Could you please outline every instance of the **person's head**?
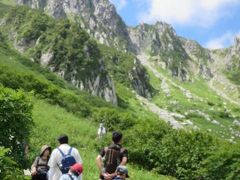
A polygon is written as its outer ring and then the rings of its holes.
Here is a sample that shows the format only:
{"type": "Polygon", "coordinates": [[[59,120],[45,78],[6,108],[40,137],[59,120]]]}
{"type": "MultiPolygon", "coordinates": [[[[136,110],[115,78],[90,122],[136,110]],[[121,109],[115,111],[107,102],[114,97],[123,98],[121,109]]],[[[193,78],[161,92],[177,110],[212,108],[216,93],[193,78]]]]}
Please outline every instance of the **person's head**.
{"type": "Polygon", "coordinates": [[[68,136],[66,135],[60,135],[58,139],[59,143],[62,144],[68,144],[68,136]]]}
{"type": "Polygon", "coordinates": [[[83,173],[83,168],[82,164],[78,163],[75,163],[74,165],[70,167],[70,172],[74,174],[74,175],[78,177],[80,174],[81,176],[82,171],[83,173]]]}
{"type": "Polygon", "coordinates": [[[112,136],[112,140],[115,144],[120,143],[120,142],[122,138],[122,133],[120,132],[113,132],[112,136]]]}
{"type": "Polygon", "coordinates": [[[44,156],[45,157],[49,157],[51,153],[51,147],[50,147],[47,145],[43,145],[40,152],[40,157],[44,156]]]}
{"type": "Polygon", "coordinates": [[[121,165],[119,166],[118,166],[116,171],[118,176],[119,176],[124,179],[127,178],[129,178],[128,171],[127,167],[122,165],[121,165]]]}

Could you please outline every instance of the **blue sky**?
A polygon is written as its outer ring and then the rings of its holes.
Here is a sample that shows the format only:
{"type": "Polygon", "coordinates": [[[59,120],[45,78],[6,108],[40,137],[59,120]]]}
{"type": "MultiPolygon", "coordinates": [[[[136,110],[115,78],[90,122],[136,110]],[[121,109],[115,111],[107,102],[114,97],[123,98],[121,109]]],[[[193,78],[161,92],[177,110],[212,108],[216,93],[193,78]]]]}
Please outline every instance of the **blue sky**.
{"type": "Polygon", "coordinates": [[[118,12],[125,21],[127,25],[131,26],[135,26],[140,23],[144,22],[146,23],[153,24],[157,21],[163,21],[171,24],[176,31],[178,35],[191,39],[195,40],[205,47],[211,48],[213,49],[227,47],[233,44],[235,36],[240,36],[240,0],[110,0],[116,7],[118,12]]]}

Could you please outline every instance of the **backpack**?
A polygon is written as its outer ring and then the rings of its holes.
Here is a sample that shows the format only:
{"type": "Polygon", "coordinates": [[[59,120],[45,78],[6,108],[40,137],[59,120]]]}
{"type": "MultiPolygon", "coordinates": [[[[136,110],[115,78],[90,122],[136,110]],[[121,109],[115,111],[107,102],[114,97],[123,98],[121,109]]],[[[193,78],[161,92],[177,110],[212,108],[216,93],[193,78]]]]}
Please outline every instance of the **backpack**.
{"type": "Polygon", "coordinates": [[[65,155],[59,147],[58,149],[60,152],[62,156],[62,158],[61,163],[59,167],[63,175],[64,174],[68,173],[69,170],[72,165],[76,163],[76,162],[75,158],[71,155],[72,149],[72,148],[71,146],[67,154],[66,153],[65,155]]]}
{"type": "Polygon", "coordinates": [[[117,146],[111,146],[106,148],[105,149],[105,157],[104,155],[105,160],[104,162],[105,172],[110,173],[110,174],[115,172],[118,165],[119,166],[121,162],[121,154],[124,150],[124,149],[117,146]]]}
{"type": "Polygon", "coordinates": [[[46,180],[47,178],[47,173],[48,169],[49,169],[47,164],[42,164],[38,163],[40,162],[40,157],[37,157],[37,162],[36,166],[37,174],[36,174],[32,176],[32,180],[46,180]],[[37,168],[41,166],[44,167],[46,167],[45,170],[40,170],[37,168]]]}

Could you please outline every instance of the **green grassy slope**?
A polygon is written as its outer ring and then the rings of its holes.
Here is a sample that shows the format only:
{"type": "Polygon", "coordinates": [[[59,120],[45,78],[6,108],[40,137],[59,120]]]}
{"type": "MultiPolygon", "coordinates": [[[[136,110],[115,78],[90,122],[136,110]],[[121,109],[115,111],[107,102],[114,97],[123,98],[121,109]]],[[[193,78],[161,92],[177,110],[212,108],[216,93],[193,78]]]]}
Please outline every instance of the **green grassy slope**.
{"type": "MultiPolygon", "coordinates": [[[[66,93],[71,95],[74,97],[78,96],[92,108],[100,108],[102,107],[116,109],[116,108],[97,97],[93,97],[86,93],[79,91],[56,76],[40,67],[24,57],[23,57],[13,50],[9,49],[7,45],[1,42],[0,47],[0,82],[11,88],[15,89],[14,86],[22,88],[27,91],[34,90],[28,95],[32,96],[32,101],[34,106],[33,113],[33,119],[35,124],[31,132],[29,145],[30,147],[29,162],[31,162],[38,153],[40,147],[44,144],[48,144],[55,148],[57,145],[56,137],[60,134],[65,133],[69,135],[71,143],[70,144],[78,148],[84,161],[84,179],[90,180],[97,179],[98,173],[95,162],[95,159],[98,153],[96,150],[96,146],[100,146],[98,141],[96,138],[96,133],[98,124],[84,117],[80,114],[71,112],[63,108],[51,101],[51,97],[46,97],[41,94],[41,91],[37,91],[34,86],[33,89],[23,84],[29,84],[23,81],[22,86],[18,84],[22,77],[28,75],[41,84],[42,83],[57,88],[60,93],[66,93]]],[[[130,177],[141,180],[154,179],[152,180],[170,179],[170,178],[152,173],[138,168],[137,166],[129,165],[130,177]]],[[[137,112],[147,115],[140,107],[137,112]]],[[[124,90],[131,94],[131,91],[126,89],[124,90]]],[[[118,108],[118,111],[125,111],[121,108],[118,108]]],[[[130,111],[134,111],[134,108],[130,108],[130,111]]],[[[70,103],[67,100],[66,103],[70,103]]]]}
{"type": "MultiPolygon", "coordinates": [[[[84,163],[84,179],[89,180],[97,179],[98,171],[95,163],[95,159],[98,153],[94,149],[94,144],[99,142],[96,137],[97,128],[96,124],[92,124],[92,123],[82,118],[77,117],[63,109],[59,107],[51,105],[42,100],[34,99],[34,106],[33,115],[34,121],[36,125],[32,132],[31,137],[30,147],[31,151],[30,157],[33,158],[39,149],[42,144],[48,143],[53,147],[57,146],[56,138],[59,134],[64,133],[68,134],[70,138],[70,144],[77,147],[83,159],[84,163]]],[[[153,173],[138,169],[138,168],[131,165],[130,164],[129,168],[131,179],[146,180],[150,179],[153,180],[166,180],[171,178],[163,176],[157,175],[153,173]]]]}
{"type": "MultiPolygon", "coordinates": [[[[233,124],[234,120],[239,119],[240,115],[240,107],[227,101],[220,97],[214,92],[210,89],[205,81],[200,78],[194,78],[193,82],[181,82],[176,79],[172,78],[165,70],[158,68],[158,71],[164,76],[169,87],[170,96],[166,96],[161,87],[161,80],[155,77],[155,76],[149,69],[148,71],[151,81],[151,85],[158,91],[153,98],[152,101],[160,107],[167,109],[172,112],[180,113],[186,117],[178,121],[182,121],[189,120],[203,131],[209,131],[216,135],[220,137],[229,139],[235,135],[230,130],[238,128],[233,124]],[[181,87],[190,92],[194,96],[192,99],[188,99],[181,89],[178,87],[181,87]],[[209,119],[206,118],[208,115],[209,119]],[[218,122],[220,124],[215,124],[218,122]]],[[[239,141],[239,137],[235,137],[235,140],[239,141]]]]}

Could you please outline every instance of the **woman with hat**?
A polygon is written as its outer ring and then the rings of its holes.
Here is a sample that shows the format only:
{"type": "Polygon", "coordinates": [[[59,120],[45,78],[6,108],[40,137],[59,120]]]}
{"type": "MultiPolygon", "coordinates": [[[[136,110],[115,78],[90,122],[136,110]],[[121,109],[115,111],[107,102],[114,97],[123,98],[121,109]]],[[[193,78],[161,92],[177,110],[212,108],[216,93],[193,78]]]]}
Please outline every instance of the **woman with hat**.
{"type": "Polygon", "coordinates": [[[38,157],[37,156],[34,162],[31,167],[31,172],[32,180],[47,180],[47,173],[49,169],[48,165],[48,161],[51,153],[51,147],[50,147],[47,145],[43,145],[40,151],[40,153],[38,157]]]}

